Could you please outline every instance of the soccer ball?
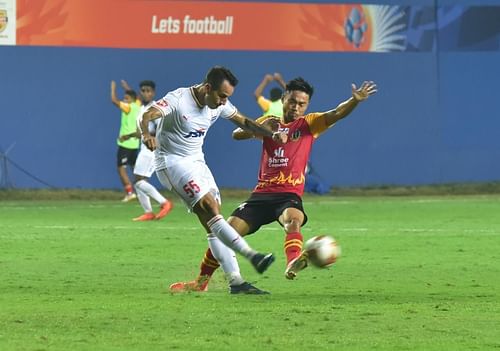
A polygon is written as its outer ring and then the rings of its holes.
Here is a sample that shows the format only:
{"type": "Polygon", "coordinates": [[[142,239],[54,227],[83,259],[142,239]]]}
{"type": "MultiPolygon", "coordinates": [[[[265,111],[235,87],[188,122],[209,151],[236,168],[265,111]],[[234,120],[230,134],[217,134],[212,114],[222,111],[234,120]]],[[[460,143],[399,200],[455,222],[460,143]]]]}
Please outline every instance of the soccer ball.
{"type": "Polygon", "coordinates": [[[314,266],[320,268],[326,268],[332,266],[340,256],[341,252],[340,246],[339,246],[334,238],[330,236],[324,235],[321,235],[310,238],[305,244],[305,251],[307,255],[309,262],[314,266]]]}

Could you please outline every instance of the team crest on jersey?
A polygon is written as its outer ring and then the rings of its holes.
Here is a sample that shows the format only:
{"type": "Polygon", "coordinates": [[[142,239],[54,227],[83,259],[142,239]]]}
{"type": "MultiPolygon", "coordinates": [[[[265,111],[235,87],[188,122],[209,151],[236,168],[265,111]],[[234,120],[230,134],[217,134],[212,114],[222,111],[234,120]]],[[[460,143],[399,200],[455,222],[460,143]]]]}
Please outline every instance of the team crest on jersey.
{"type": "Polygon", "coordinates": [[[290,137],[290,138],[292,141],[296,141],[300,138],[301,134],[301,131],[299,130],[295,130],[297,131],[294,131],[290,137]]]}
{"type": "Polygon", "coordinates": [[[8,22],[7,10],[0,9],[0,33],[4,31],[7,26],[8,22]]]}

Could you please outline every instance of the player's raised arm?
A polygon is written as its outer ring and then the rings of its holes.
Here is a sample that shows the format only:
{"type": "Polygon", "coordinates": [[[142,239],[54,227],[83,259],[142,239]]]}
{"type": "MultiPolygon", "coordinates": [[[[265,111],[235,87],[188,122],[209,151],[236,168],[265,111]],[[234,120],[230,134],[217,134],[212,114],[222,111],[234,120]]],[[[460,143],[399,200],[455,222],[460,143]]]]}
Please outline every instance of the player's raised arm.
{"type": "Polygon", "coordinates": [[[288,138],[287,134],[283,132],[273,131],[269,126],[260,124],[253,120],[237,112],[234,116],[229,119],[239,127],[248,134],[241,135],[240,139],[234,137],[234,131],[232,137],[239,140],[254,137],[270,137],[277,142],[282,143],[286,143],[288,138]]]}
{"type": "Polygon", "coordinates": [[[257,101],[262,95],[265,88],[269,83],[273,81],[273,76],[269,74],[266,74],[261,82],[257,87],[254,92],[254,96],[257,101]]]}
{"type": "Polygon", "coordinates": [[[156,144],[156,140],[154,136],[150,135],[148,126],[150,121],[163,117],[161,111],[154,107],[150,107],[142,116],[142,120],[140,124],[144,144],[151,150],[155,150],[157,146],[156,144]]]}
{"type": "Polygon", "coordinates": [[[361,88],[357,88],[355,84],[352,84],[352,97],[345,101],[339,104],[335,109],[328,111],[324,114],[326,121],[327,125],[331,125],[335,123],[339,120],[347,116],[355,109],[358,104],[377,92],[377,88],[376,84],[372,81],[366,81],[362,83],[361,88]]]}
{"type": "Polygon", "coordinates": [[[120,107],[120,101],[117,97],[116,92],[116,83],[113,79],[111,82],[110,89],[111,100],[114,105],[118,107],[120,107]]]}

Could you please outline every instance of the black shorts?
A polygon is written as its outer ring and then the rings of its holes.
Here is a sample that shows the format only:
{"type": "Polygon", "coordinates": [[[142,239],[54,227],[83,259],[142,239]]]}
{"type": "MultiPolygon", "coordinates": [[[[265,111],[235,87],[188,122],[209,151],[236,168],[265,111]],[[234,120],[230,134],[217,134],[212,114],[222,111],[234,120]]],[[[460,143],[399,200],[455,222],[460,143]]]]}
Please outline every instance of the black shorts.
{"type": "Polygon", "coordinates": [[[237,217],[245,221],[249,226],[249,235],[255,232],[262,226],[277,221],[285,209],[290,208],[295,208],[304,213],[304,220],[302,224],[304,226],[307,222],[307,216],[304,211],[301,198],[297,195],[293,193],[252,193],[250,197],[236,208],[231,215],[232,216],[237,217]]]}
{"type": "Polygon", "coordinates": [[[117,158],[117,165],[118,167],[122,166],[129,165],[132,167],[134,166],[137,158],[138,153],[138,149],[129,149],[119,146],[118,145],[117,158]]]}

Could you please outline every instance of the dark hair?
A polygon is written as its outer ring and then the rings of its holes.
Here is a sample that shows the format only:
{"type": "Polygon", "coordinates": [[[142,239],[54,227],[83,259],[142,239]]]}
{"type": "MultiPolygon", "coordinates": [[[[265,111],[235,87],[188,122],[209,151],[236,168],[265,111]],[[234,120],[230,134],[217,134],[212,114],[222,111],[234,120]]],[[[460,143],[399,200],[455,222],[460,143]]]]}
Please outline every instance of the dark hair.
{"type": "Polygon", "coordinates": [[[279,88],[272,88],[270,91],[270,97],[271,101],[275,101],[280,99],[282,96],[283,91],[279,88]]]}
{"type": "Polygon", "coordinates": [[[304,92],[309,95],[309,98],[312,98],[314,91],[314,89],[312,85],[311,85],[301,77],[297,77],[289,81],[286,86],[286,90],[287,92],[294,91],[300,91],[304,92]]]}
{"type": "Polygon", "coordinates": [[[151,80],[143,80],[145,81],[141,81],[139,85],[141,88],[145,86],[148,87],[153,88],[151,89],[155,90],[156,86],[155,82],[151,80]]]}
{"type": "Polygon", "coordinates": [[[224,81],[227,80],[234,88],[238,84],[238,80],[230,70],[224,67],[220,66],[213,66],[208,72],[205,78],[204,83],[209,83],[214,90],[218,90],[224,81]]]}
{"type": "Polygon", "coordinates": [[[130,96],[133,100],[136,100],[137,99],[137,95],[135,91],[133,90],[127,90],[126,89],[125,94],[130,96]]]}

